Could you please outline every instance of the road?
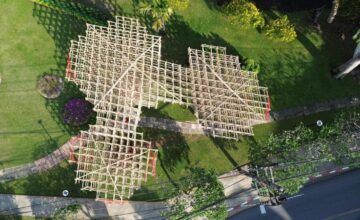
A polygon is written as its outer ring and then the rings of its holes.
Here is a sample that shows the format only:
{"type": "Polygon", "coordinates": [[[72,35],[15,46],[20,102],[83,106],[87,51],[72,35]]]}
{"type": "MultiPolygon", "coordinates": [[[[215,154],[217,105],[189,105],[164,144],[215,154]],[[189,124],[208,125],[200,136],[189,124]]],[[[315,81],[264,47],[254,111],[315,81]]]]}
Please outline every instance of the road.
{"type": "Polygon", "coordinates": [[[337,220],[360,220],[360,170],[351,171],[335,177],[304,187],[297,196],[289,200],[280,206],[266,206],[266,214],[261,214],[260,210],[258,206],[244,211],[228,219],[231,220],[259,220],[263,219],[270,220],[337,220]]]}

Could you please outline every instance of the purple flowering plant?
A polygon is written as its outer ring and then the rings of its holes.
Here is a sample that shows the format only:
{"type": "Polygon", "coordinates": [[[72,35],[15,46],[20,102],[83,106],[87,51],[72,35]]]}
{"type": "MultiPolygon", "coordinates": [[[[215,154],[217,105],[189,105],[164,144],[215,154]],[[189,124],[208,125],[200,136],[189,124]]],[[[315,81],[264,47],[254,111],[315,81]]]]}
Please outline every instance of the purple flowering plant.
{"type": "Polygon", "coordinates": [[[73,98],[75,99],[71,99],[65,104],[64,109],[64,122],[70,125],[75,126],[79,126],[84,124],[87,123],[91,115],[91,107],[89,103],[85,100],[83,99],[73,98]]]}

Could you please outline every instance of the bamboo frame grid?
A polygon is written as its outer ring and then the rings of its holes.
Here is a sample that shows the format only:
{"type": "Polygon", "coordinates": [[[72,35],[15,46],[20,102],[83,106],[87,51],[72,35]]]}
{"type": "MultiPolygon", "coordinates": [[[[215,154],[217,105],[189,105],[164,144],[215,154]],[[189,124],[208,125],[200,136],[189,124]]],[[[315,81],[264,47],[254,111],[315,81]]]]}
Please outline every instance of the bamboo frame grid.
{"type": "Polygon", "coordinates": [[[108,27],[87,24],[86,36],[79,36],[79,40],[71,42],[66,73],[67,79],[79,85],[80,89],[86,96],[86,100],[92,103],[97,114],[95,125],[91,125],[89,130],[81,132],[79,150],[76,154],[78,158],[76,181],[81,183],[83,190],[97,191],[97,199],[122,199],[131,197],[135,189],[140,187],[142,181],[146,181],[147,175],[155,173],[155,169],[157,150],[152,148],[150,142],[143,140],[143,136],[137,129],[142,107],[157,107],[159,101],[182,104],[194,108],[198,121],[211,136],[218,137],[236,139],[241,135],[253,135],[252,125],[265,121],[266,102],[268,97],[266,88],[259,86],[256,74],[241,70],[239,60],[236,56],[226,55],[226,48],[206,45],[202,45],[202,50],[188,48],[190,68],[185,68],[180,65],[161,60],[161,37],[149,34],[145,27],[141,26],[137,19],[122,17],[116,17],[115,21],[108,21],[108,27]]]}

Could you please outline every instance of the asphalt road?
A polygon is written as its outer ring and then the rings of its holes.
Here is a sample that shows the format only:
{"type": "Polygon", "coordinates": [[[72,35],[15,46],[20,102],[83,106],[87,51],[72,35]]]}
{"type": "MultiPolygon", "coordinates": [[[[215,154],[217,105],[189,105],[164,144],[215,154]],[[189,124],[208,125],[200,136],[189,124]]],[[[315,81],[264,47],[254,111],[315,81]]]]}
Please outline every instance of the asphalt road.
{"type": "Polygon", "coordinates": [[[249,209],[229,218],[231,220],[260,220],[264,219],[269,220],[360,220],[360,170],[351,171],[305,187],[301,191],[297,196],[287,201],[280,206],[265,206],[266,214],[261,214],[259,206],[249,209]]]}

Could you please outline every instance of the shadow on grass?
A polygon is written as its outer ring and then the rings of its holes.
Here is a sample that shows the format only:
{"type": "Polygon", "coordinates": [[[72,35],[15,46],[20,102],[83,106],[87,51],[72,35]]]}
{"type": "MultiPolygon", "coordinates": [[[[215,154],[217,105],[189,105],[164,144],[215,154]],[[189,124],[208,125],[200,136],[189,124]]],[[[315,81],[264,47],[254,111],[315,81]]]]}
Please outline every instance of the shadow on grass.
{"type": "Polygon", "coordinates": [[[45,29],[54,41],[55,47],[54,57],[57,63],[57,68],[61,70],[65,73],[66,64],[67,60],[67,55],[70,47],[71,41],[77,39],[77,36],[85,33],[86,26],[84,22],[79,20],[72,16],[67,15],[60,12],[34,3],[33,12],[33,16],[39,24],[43,25],[45,29]]]}
{"type": "Polygon", "coordinates": [[[231,140],[220,138],[215,138],[211,137],[212,142],[221,150],[224,155],[229,161],[232,165],[234,167],[237,169],[240,169],[240,166],[243,164],[239,164],[228,151],[229,149],[233,149],[235,150],[239,148],[236,144],[235,140],[231,140]]]}
{"type": "Polygon", "coordinates": [[[321,7],[325,5],[330,5],[332,1],[330,0],[304,0],[298,1],[278,0],[254,0],[255,4],[260,8],[263,10],[267,10],[272,9],[289,12],[300,11],[315,9],[321,7]]]}
{"type": "Polygon", "coordinates": [[[116,15],[120,15],[124,14],[124,13],[123,9],[119,6],[119,3],[117,3],[117,0],[75,0],[79,3],[91,8],[94,8],[100,11],[106,15],[103,17],[108,17],[108,18],[112,17],[116,15]]]}
{"type": "Polygon", "coordinates": [[[235,55],[239,55],[236,49],[217,34],[211,33],[207,35],[198,33],[193,30],[181,17],[175,14],[168,23],[167,28],[165,35],[162,39],[162,55],[165,60],[183,65],[188,64],[188,48],[190,47],[195,49],[197,48],[201,48],[201,44],[208,44],[218,46],[226,47],[227,51],[227,54],[235,55]]]}
{"type": "Polygon", "coordinates": [[[87,191],[80,191],[81,184],[74,184],[75,174],[75,165],[70,165],[66,162],[62,162],[62,163],[51,169],[47,171],[37,174],[32,175],[8,182],[0,183],[0,187],[1,193],[13,193],[25,195],[44,196],[62,196],[62,191],[66,189],[70,192],[69,197],[78,197],[95,198],[95,193],[87,191]]]}
{"type": "MultiPolygon", "coordinates": [[[[281,109],[312,104],[316,102],[328,100],[336,98],[352,96],[360,94],[356,81],[349,78],[339,81],[332,78],[329,71],[334,67],[339,65],[353,55],[354,42],[349,38],[352,32],[353,26],[344,22],[339,19],[329,26],[326,21],[326,16],[322,16],[319,21],[322,26],[323,34],[316,33],[309,25],[310,23],[306,18],[311,16],[309,12],[300,12],[298,13],[292,13],[288,15],[290,21],[295,25],[298,37],[298,41],[290,42],[288,47],[285,43],[276,43],[277,46],[272,49],[272,56],[265,54],[260,57],[261,71],[258,75],[261,84],[268,87],[272,105],[272,109],[276,111],[281,109]],[[343,35],[348,37],[344,40],[340,37],[343,35]],[[285,90],[288,95],[284,95],[285,90]],[[293,45],[292,49],[289,48],[293,45]],[[277,59],[272,58],[275,56],[277,59]]],[[[265,11],[269,17],[277,18],[279,16],[271,11],[265,11]]]]}
{"type": "Polygon", "coordinates": [[[144,135],[144,139],[149,140],[155,143],[160,149],[158,158],[163,166],[164,170],[173,171],[176,165],[184,160],[189,164],[189,151],[190,149],[184,137],[181,133],[170,132],[165,130],[155,129],[147,129],[143,128],[144,135]]]}
{"type": "MultiPolygon", "coordinates": [[[[56,47],[54,54],[57,64],[57,68],[48,70],[47,73],[55,74],[64,79],[67,60],[67,56],[71,41],[77,39],[77,36],[85,33],[86,26],[84,22],[73,17],[37,4],[34,4],[33,15],[38,22],[39,23],[44,26],[49,35],[53,38],[56,47]]],[[[65,80],[64,91],[57,99],[46,99],[45,105],[51,116],[57,123],[61,129],[70,135],[74,135],[78,134],[80,130],[85,130],[89,127],[87,125],[79,127],[72,127],[64,123],[63,118],[63,107],[68,100],[72,98],[84,98],[85,96],[74,83],[65,80]]],[[[95,119],[95,114],[93,114],[89,123],[94,123],[95,119]]],[[[49,145],[55,142],[49,138],[49,145]]],[[[42,75],[39,75],[38,79],[40,79],[42,75]]]]}

